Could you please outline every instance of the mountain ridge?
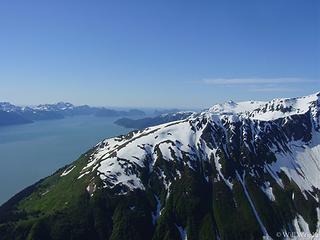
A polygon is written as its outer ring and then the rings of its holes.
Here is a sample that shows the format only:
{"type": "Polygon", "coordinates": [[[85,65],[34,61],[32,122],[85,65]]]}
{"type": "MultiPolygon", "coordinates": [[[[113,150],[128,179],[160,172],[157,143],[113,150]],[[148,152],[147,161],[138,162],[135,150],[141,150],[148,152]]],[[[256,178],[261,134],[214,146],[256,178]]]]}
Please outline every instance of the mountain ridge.
{"type": "Polygon", "coordinates": [[[35,121],[46,120],[51,120],[60,119],[64,118],[68,116],[87,115],[94,115],[98,117],[111,117],[134,116],[144,116],[145,114],[143,111],[135,109],[131,109],[127,111],[110,109],[103,107],[93,107],[86,105],[76,106],[68,102],[60,102],[53,104],[41,104],[34,106],[20,106],[14,105],[8,102],[0,102],[0,110],[5,117],[9,118],[10,115],[10,121],[4,121],[0,122],[0,126],[17,124],[21,124],[30,123],[35,121]]]}
{"type": "Polygon", "coordinates": [[[318,236],[320,228],[320,134],[319,130],[320,114],[320,94],[316,93],[306,97],[273,100],[265,103],[251,101],[243,103],[230,102],[214,106],[206,111],[193,114],[184,119],[163,124],[132,132],[126,135],[103,140],[77,160],[34,186],[33,190],[7,205],[5,209],[0,206],[0,232],[12,237],[21,236],[33,237],[40,235],[55,239],[84,239],[90,235],[92,239],[281,239],[298,238],[298,234],[304,234],[310,237],[318,236]],[[32,220],[23,226],[13,219],[26,221],[25,216],[32,220]],[[44,232],[37,228],[39,224],[45,226],[48,231],[44,232]],[[60,221],[66,221],[69,225],[63,227],[59,225],[60,221]],[[10,228],[9,221],[16,227],[10,228]],[[10,217],[1,218],[2,214],[10,217]]]}
{"type": "MultiPolygon", "coordinates": [[[[208,110],[197,114],[195,113],[189,117],[184,120],[175,122],[170,124],[175,125],[183,123],[187,121],[194,121],[198,118],[207,119],[211,120],[214,124],[223,125],[222,121],[229,121],[229,123],[242,121],[241,118],[254,120],[261,121],[261,119],[257,119],[255,115],[252,119],[252,114],[246,111],[242,112],[242,109],[239,113],[236,111],[230,115],[230,108],[227,112],[225,111],[219,111],[217,114],[217,111],[211,108],[208,110]]],[[[100,143],[99,148],[99,154],[105,155],[106,153],[100,149],[107,145],[107,154],[110,148],[111,149],[117,146],[121,141],[116,139],[110,139],[109,141],[100,143]]],[[[167,127],[167,124],[164,124],[144,130],[141,135],[147,135],[155,132],[163,127],[167,127]]],[[[294,113],[291,115],[283,115],[283,118],[290,117],[301,114],[302,115],[307,112],[303,112],[298,114],[294,113]]],[[[316,101],[319,102],[319,94],[315,95],[310,95],[314,97],[312,102],[316,101]]],[[[146,142],[151,143],[153,140],[149,139],[144,141],[146,142]]],[[[257,111],[257,108],[254,108],[252,112],[257,111]]],[[[184,127],[188,128],[188,124],[186,123],[184,127]]],[[[272,120],[277,120],[272,117],[269,121],[272,120]]],[[[269,120],[264,118],[262,121],[267,121],[269,120]]],[[[266,104],[260,104],[260,106],[264,106],[266,104]]],[[[168,135],[164,137],[168,140],[168,135]]],[[[135,138],[139,139],[139,135],[135,138]]],[[[125,148],[126,152],[129,150],[125,148]]],[[[318,116],[314,116],[319,118],[319,113],[318,116]]],[[[200,138],[197,135],[196,138],[200,138]]],[[[95,157],[99,159],[99,156],[95,157]]],[[[198,142],[199,140],[194,141],[198,142]]],[[[117,153],[119,154],[119,150],[117,153]]]]}

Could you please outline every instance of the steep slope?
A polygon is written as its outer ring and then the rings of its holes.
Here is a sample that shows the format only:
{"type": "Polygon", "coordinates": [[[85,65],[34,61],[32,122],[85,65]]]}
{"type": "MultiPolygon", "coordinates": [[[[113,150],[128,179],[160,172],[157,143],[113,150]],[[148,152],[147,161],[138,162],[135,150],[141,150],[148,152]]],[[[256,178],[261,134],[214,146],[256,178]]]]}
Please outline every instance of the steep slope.
{"type": "Polygon", "coordinates": [[[163,124],[102,141],[75,162],[18,194],[0,208],[0,236],[6,239],[193,239],[279,239],[296,238],[300,235],[310,237],[319,235],[320,225],[320,132],[319,128],[320,116],[320,93],[304,97],[289,99],[278,99],[267,102],[232,102],[216,105],[206,111],[192,115],[186,119],[163,124]]]}

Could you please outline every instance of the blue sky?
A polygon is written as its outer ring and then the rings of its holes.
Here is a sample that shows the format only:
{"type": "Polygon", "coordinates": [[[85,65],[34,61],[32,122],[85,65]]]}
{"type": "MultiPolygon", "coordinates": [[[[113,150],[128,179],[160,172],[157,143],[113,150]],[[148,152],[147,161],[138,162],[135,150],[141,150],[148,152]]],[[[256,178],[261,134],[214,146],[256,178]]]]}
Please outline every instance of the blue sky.
{"type": "Polygon", "coordinates": [[[178,1],[174,0],[134,1],[85,1],[81,0],[27,1],[1,0],[0,5],[0,101],[9,101],[19,104],[33,104],[63,100],[79,104],[113,106],[201,108],[210,106],[216,103],[232,99],[236,101],[254,99],[263,100],[278,97],[286,97],[309,94],[320,90],[320,0],[244,0],[178,1]]]}

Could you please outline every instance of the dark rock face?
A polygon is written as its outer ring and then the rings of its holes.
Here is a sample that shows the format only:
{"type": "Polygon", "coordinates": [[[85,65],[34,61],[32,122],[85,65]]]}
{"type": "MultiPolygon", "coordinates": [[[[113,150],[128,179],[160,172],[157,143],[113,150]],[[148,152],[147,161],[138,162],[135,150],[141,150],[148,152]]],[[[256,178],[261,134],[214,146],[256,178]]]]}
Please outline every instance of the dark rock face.
{"type": "Polygon", "coordinates": [[[73,163],[59,170],[55,173],[17,195],[0,208],[0,226],[0,235],[4,239],[183,239],[260,239],[268,237],[274,239],[285,239],[287,234],[304,233],[311,237],[319,232],[320,166],[319,96],[314,95],[303,98],[276,100],[249,111],[236,109],[242,104],[230,103],[222,109],[220,105],[202,113],[192,115],[185,119],[133,132],[127,135],[104,140],[73,163]]]}

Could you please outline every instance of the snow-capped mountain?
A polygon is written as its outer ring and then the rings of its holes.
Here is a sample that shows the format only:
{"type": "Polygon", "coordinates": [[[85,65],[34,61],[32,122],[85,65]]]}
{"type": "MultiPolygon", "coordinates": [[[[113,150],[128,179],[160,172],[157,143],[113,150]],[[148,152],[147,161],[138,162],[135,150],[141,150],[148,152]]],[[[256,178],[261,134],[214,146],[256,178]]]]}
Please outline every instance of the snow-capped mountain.
{"type": "Polygon", "coordinates": [[[0,112],[5,116],[10,116],[7,121],[0,123],[0,126],[5,125],[20,124],[34,122],[32,121],[44,120],[61,119],[66,115],[71,114],[74,110],[78,108],[69,103],[60,102],[56,104],[45,104],[34,106],[17,106],[12,104],[8,102],[0,102],[0,112]]]}
{"type": "Polygon", "coordinates": [[[84,239],[89,236],[93,239],[290,239],[319,237],[320,225],[320,92],[309,96],[287,99],[276,99],[269,102],[252,101],[236,103],[232,101],[216,105],[200,113],[194,113],[181,120],[166,123],[102,141],[76,161],[20,193],[10,200],[0,208],[0,229],[10,236],[21,236],[21,231],[31,237],[38,236],[55,239],[84,239]],[[31,223],[23,225],[19,224],[24,219],[32,219],[31,223]],[[69,223],[61,227],[60,221],[69,223]]]}
{"type": "Polygon", "coordinates": [[[6,121],[0,121],[0,126],[5,125],[19,124],[28,123],[35,121],[42,120],[48,120],[61,119],[67,116],[82,115],[94,115],[100,117],[112,117],[135,116],[144,116],[145,114],[143,111],[135,109],[131,109],[127,111],[120,110],[108,109],[104,107],[93,107],[86,105],[76,106],[70,103],[66,102],[60,102],[53,104],[42,104],[35,106],[17,106],[12,104],[8,102],[0,102],[0,113],[3,118],[6,118],[6,121]]]}
{"type": "Polygon", "coordinates": [[[17,112],[36,111],[61,111],[74,109],[75,106],[73,104],[65,102],[59,102],[55,104],[42,104],[35,106],[17,106],[12,104],[8,102],[0,102],[0,110],[8,112],[17,112]]]}
{"type": "Polygon", "coordinates": [[[59,102],[55,104],[41,104],[34,107],[31,107],[31,109],[45,111],[62,111],[71,110],[75,108],[76,107],[72,104],[67,102],[59,102]]]}
{"type": "MultiPolygon", "coordinates": [[[[295,152],[306,152],[307,146],[311,147],[309,154],[317,153],[318,149],[311,146],[318,145],[319,103],[319,94],[303,97],[304,98],[274,100],[270,102],[245,102],[237,103],[231,102],[221,105],[217,105],[199,114],[194,114],[186,119],[145,129],[138,132],[132,133],[130,137],[124,136],[106,140],[100,143],[91,157],[90,162],[84,170],[91,167],[97,167],[103,179],[109,179],[107,174],[111,174],[109,185],[125,185],[130,188],[141,187],[141,184],[134,185],[126,181],[118,181],[119,177],[113,177],[117,171],[118,176],[121,171],[126,171],[127,167],[123,168],[118,160],[124,158],[128,165],[152,168],[160,154],[166,160],[183,160],[186,154],[188,158],[188,163],[192,167],[193,162],[198,162],[199,158],[209,161],[212,157],[217,160],[219,150],[230,157],[235,153],[231,152],[242,149],[256,155],[257,148],[263,147],[279,156],[291,154],[295,152]],[[145,166],[145,158],[149,158],[149,165],[145,166]]],[[[310,173],[306,177],[302,172],[296,180],[297,184],[301,181],[312,182],[311,190],[313,186],[320,189],[320,182],[308,180],[310,173]]],[[[318,162],[309,160],[310,168],[316,170],[318,162]]],[[[221,178],[226,179],[222,173],[218,171],[221,178]]],[[[266,161],[260,161],[259,165],[264,165],[266,161]]],[[[292,165],[298,168],[307,167],[292,165]]]]}
{"type": "Polygon", "coordinates": [[[12,104],[8,102],[0,102],[0,111],[8,112],[12,112],[20,110],[21,108],[12,104]]]}

